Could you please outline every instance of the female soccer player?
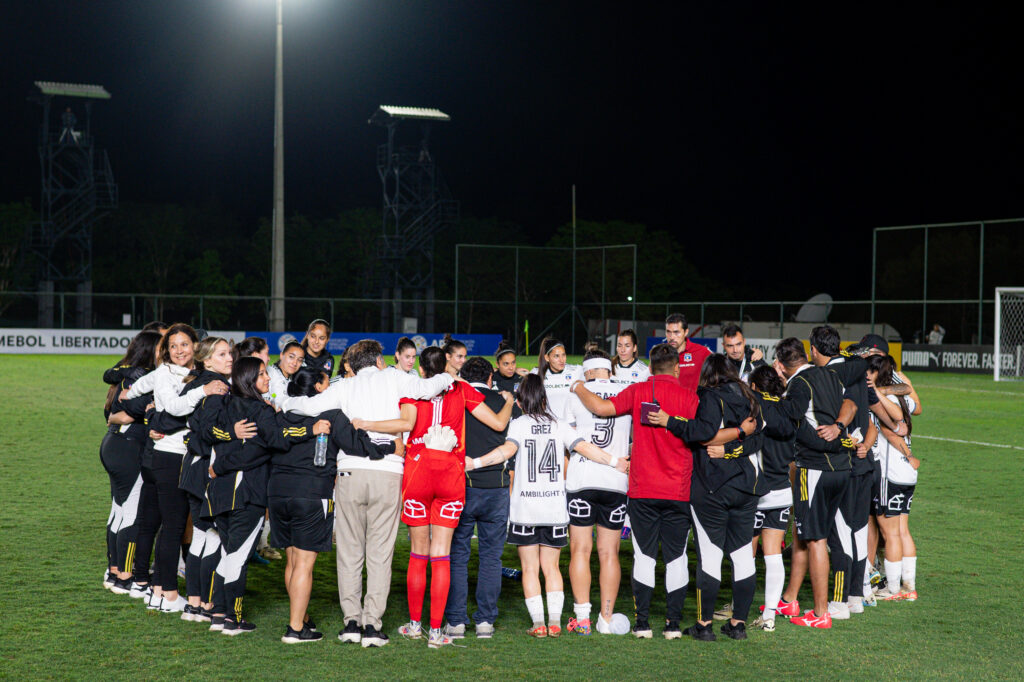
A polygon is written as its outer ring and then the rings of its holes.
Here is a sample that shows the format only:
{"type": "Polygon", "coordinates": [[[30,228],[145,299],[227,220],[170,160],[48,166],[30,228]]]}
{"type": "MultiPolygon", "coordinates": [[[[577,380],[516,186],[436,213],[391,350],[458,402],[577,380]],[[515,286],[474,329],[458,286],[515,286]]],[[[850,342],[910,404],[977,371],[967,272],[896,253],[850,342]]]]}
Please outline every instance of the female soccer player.
{"type": "Polygon", "coordinates": [[[253,424],[256,432],[252,438],[217,441],[208,472],[211,480],[206,490],[203,513],[206,518],[212,519],[221,540],[221,555],[214,574],[211,630],[236,635],[254,631],[257,626],[242,619],[246,577],[246,566],[259,537],[267,507],[267,488],[272,450],[285,451],[294,443],[301,443],[330,430],[329,421],[318,420],[310,426],[290,427],[279,422],[273,409],[261,397],[269,388],[269,376],[264,363],[259,358],[240,358],[233,368],[231,396],[223,401],[220,429],[224,431],[239,422],[253,424]]]}
{"type": "MultiPolygon", "coordinates": [[[[917,599],[916,584],[916,546],[909,530],[909,515],[918,476],[919,461],[910,451],[911,416],[917,406],[910,396],[883,395],[883,399],[899,407],[902,419],[906,422],[908,433],[902,438],[896,436],[886,427],[876,423],[879,432],[874,451],[881,465],[881,476],[876,512],[878,524],[885,541],[884,566],[887,586],[875,594],[876,598],[885,601],[913,601],[917,599]]],[[[874,385],[880,387],[894,385],[895,362],[891,356],[871,356],[867,375],[874,385]]]]}
{"type": "Polygon", "coordinates": [[[541,377],[532,374],[524,377],[518,392],[518,403],[524,415],[511,422],[506,442],[484,456],[466,460],[466,467],[472,469],[502,463],[518,453],[511,494],[508,543],[517,546],[522,568],[522,580],[525,600],[533,625],[528,632],[533,637],[558,637],[561,633],[560,619],[564,601],[563,581],[559,568],[559,551],[567,545],[569,519],[566,500],[563,449],[580,453],[589,459],[612,467],[624,473],[629,461],[611,455],[579,437],[567,421],[558,419],[550,410],[541,377]],[[541,571],[544,575],[548,613],[546,625],[540,579],[541,571]]]}
{"type": "Polygon", "coordinates": [[[104,585],[117,594],[129,593],[131,587],[132,555],[134,551],[137,529],[136,522],[141,494],[142,482],[140,460],[147,437],[146,429],[143,423],[147,404],[152,401],[152,394],[146,393],[132,401],[120,401],[120,392],[130,387],[134,381],[152,369],[155,361],[156,349],[161,337],[158,332],[142,332],[133,339],[124,356],[115,367],[120,381],[109,389],[105,409],[109,427],[100,446],[100,459],[110,478],[112,507],[107,526],[108,570],[104,585]]]}
{"type": "Polygon", "coordinates": [[[443,348],[446,359],[446,364],[445,371],[457,378],[467,358],[467,348],[463,342],[453,339],[450,334],[445,334],[443,341],[443,348]]]}
{"type": "Polygon", "coordinates": [[[751,387],[755,392],[765,425],[761,456],[766,493],[760,497],[755,517],[753,551],[755,558],[759,539],[761,544],[765,566],[764,606],[761,616],[753,623],[754,627],[769,632],[774,631],[776,611],[780,603],[785,581],[785,570],[782,554],[782,546],[789,523],[792,504],[792,490],[790,480],[790,466],[795,456],[795,425],[778,407],[786,386],[772,366],[760,366],[750,374],[751,387]]]}
{"type": "Polygon", "coordinates": [[[278,362],[268,366],[268,374],[270,378],[269,390],[271,402],[278,407],[287,397],[287,385],[292,376],[303,366],[305,351],[300,343],[292,341],[285,345],[281,352],[278,362]]]}
{"type": "Polygon", "coordinates": [[[183,383],[195,365],[194,354],[197,335],[191,326],[179,323],[171,326],[159,343],[157,352],[161,362],[157,369],[138,380],[122,395],[122,399],[132,399],[152,389],[156,414],[149,420],[150,436],[156,439],[152,449],[145,449],[142,460],[143,494],[138,548],[146,551],[135,556],[135,573],[140,577],[148,575],[148,549],[157,526],[160,530],[154,560],[158,585],[154,586],[150,605],[156,604],[161,612],[182,612],[188,601],[178,594],[177,571],[181,543],[189,511],[187,493],[179,488],[179,475],[187,449],[185,438],[188,433],[186,419],[205,396],[227,393],[229,387],[222,381],[215,381],[193,388],[183,383]],[[148,537],[144,543],[144,532],[148,537]]]}
{"type": "Polygon", "coordinates": [[[300,344],[304,352],[302,366],[322,369],[330,376],[334,370],[335,362],[334,356],[326,349],[331,333],[331,326],[327,321],[318,318],[311,322],[303,339],[300,344]]]}
{"type": "Polygon", "coordinates": [[[403,336],[398,340],[395,353],[395,363],[392,367],[397,370],[410,374],[414,376],[420,376],[415,367],[417,355],[415,343],[407,337],[403,336]]]}
{"type": "Polygon", "coordinates": [[[232,350],[235,361],[242,357],[258,357],[269,366],[269,347],[265,339],[258,337],[247,337],[234,346],[232,350]]]}
{"type": "MultiPolygon", "coordinates": [[[[403,455],[404,450],[400,440],[376,446],[365,432],[355,430],[341,410],[330,410],[314,418],[292,413],[283,414],[279,420],[285,428],[296,430],[312,428],[321,418],[331,423],[330,436],[324,444],[324,459],[318,463],[316,456],[318,445],[315,439],[293,444],[289,450],[273,452],[267,493],[268,507],[272,522],[271,545],[286,548],[285,586],[290,598],[289,622],[281,641],[289,644],[317,641],[323,638],[307,612],[311,591],[313,569],[317,553],[331,550],[334,521],[334,503],[333,494],[339,448],[349,455],[380,459],[389,454],[403,455]]],[[[330,379],[325,370],[307,367],[299,369],[288,386],[289,396],[312,396],[322,392],[329,386],[330,379]]]]}
{"type": "MultiPolygon", "coordinates": [[[[401,635],[414,639],[422,636],[421,622],[427,563],[431,565],[431,602],[428,646],[434,649],[451,643],[451,639],[442,633],[441,629],[450,581],[449,547],[465,501],[465,415],[467,411],[479,421],[496,431],[502,431],[509,422],[512,409],[512,395],[506,394],[506,405],[496,414],[485,404],[483,395],[463,381],[456,381],[449,390],[428,401],[402,398],[400,419],[374,422],[354,421],[356,428],[382,433],[409,433],[402,485],[403,509],[401,520],[410,528],[411,551],[408,572],[408,594],[410,622],[398,628],[401,635]],[[448,426],[458,440],[451,452],[440,452],[425,445],[424,438],[432,425],[448,426]]],[[[450,366],[450,354],[437,347],[428,347],[420,356],[420,366],[426,379],[447,371],[450,366]]]]}
{"type": "MultiPolygon", "coordinates": [[[[722,627],[722,633],[733,639],[746,639],[746,621],[755,593],[755,566],[749,543],[753,533],[755,514],[760,496],[768,491],[761,473],[760,451],[764,424],[756,398],[750,388],[740,380],[728,358],[721,354],[711,354],[705,361],[701,370],[698,394],[699,403],[694,420],[670,418],[661,410],[651,418],[652,424],[665,425],[672,434],[692,445],[694,464],[690,495],[690,502],[694,531],[698,544],[699,567],[697,574],[697,622],[682,633],[702,641],[714,641],[712,622],[720,581],[722,558],[729,555],[733,571],[733,610],[731,620],[722,627]],[[724,458],[712,458],[706,446],[723,429],[733,429],[734,436],[740,436],[741,425],[749,418],[757,422],[754,434],[726,444],[724,458]]],[[[670,623],[666,627],[666,639],[679,630],[670,623]]]]}
{"type": "Polygon", "coordinates": [[[528,372],[524,369],[517,367],[517,354],[514,348],[509,345],[503,340],[499,345],[495,355],[495,362],[497,367],[492,376],[492,384],[496,390],[503,390],[515,393],[521,380],[528,372]]]}
{"type": "MultiPolygon", "coordinates": [[[[195,622],[209,622],[212,615],[210,599],[213,572],[219,557],[220,539],[209,520],[202,518],[202,504],[209,478],[207,473],[211,454],[211,444],[200,435],[204,429],[211,429],[215,441],[218,433],[227,436],[225,432],[215,428],[218,424],[220,399],[204,398],[188,418],[188,425],[191,432],[187,445],[188,451],[183,461],[179,478],[179,487],[187,493],[193,530],[192,539],[186,559],[186,591],[188,603],[183,610],[181,619],[195,622]]],[[[194,357],[196,368],[186,379],[186,387],[190,389],[217,381],[229,383],[234,360],[231,344],[223,338],[208,337],[197,343],[194,357]]]]}
{"type": "Polygon", "coordinates": [[[630,384],[645,381],[650,375],[649,367],[639,358],[638,340],[634,330],[626,329],[617,335],[616,350],[616,356],[613,360],[613,381],[630,384]]]}
{"type": "Polygon", "coordinates": [[[582,371],[579,366],[567,364],[566,350],[563,343],[552,337],[546,337],[541,341],[537,367],[530,372],[539,375],[543,382],[549,408],[554,416],[559,419],[563,419],[570,392],[569,389],[576,380],[583,379],[582,371]]]}

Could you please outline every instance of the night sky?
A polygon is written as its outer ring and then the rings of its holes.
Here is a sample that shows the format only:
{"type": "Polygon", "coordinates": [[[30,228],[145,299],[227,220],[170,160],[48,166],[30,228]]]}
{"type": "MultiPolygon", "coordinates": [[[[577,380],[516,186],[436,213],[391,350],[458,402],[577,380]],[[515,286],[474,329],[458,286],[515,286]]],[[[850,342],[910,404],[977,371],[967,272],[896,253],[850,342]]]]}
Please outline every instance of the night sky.
{"type": "MultiPolygon", "coordinates": [[[[286,211],[320,214],[381,203],[374,153],[384,131],[366,124],[378,104],[437,107],[452,115],[452,123],[436,127],[431,148],[465,214],[518,220],[540,243],[550,230],[569,219],[570,185],[578,185],[579,216],[591,220],[625,219],[667,229],[692,246],[690,258],[706,265],[706,249],[747,239],[769,241],[784,255],[861,236],[856,255],[868,255],[871,226],[1024,215],[1021,164],[1024,141],[1019,16],[981,7],[895,9],[883,4],[797,8],[765,3],[674,4],[530,2],[407,2],[371,0],[285,0],[286,211]]],[[[114,98],[96,105],[94,132],[107,149],[124,201],[182,203],[216,201],[248,220],[271,214],[274,0],[123,2],[34,0],[6,8],[2,31],[2,126],[5,144],[0,172],[0,200],[38,199],[37,106],[26,101],[35,79],[103,84],[114,98]]],[[[852,279],[861,294],[870,277],[852,279]]]]}

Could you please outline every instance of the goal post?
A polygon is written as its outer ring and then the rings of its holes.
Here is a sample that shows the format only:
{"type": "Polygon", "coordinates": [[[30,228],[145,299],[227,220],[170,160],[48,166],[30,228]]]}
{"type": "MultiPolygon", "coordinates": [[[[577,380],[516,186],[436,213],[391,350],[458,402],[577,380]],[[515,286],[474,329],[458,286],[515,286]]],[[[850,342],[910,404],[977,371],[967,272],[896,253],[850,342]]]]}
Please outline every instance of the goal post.
{"type": "Polygon", "coordinates": [[[994,324],[995,330],[993,354],[994,381],[1024,380],[1024,287],[998,287],[995,291],[995,311],[994,324]]]}

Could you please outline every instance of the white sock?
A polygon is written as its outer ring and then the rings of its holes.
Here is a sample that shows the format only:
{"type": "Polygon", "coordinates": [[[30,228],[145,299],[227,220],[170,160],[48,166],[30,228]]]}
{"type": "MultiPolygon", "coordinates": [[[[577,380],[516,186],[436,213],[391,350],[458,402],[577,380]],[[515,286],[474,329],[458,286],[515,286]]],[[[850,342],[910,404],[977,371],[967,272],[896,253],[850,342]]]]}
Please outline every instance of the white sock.
{"type": "Polygon", "coordinates": [[[911,557],[904,557],[902,560],[902,578],[903,582],[911,591],[916,590],[916,556],[911,557]]]}
{"type": "Polygon", "coordinates": [[[257,549],[262,549],[268,547],[269,541],[270,527],[269,522],[265,522],[262,529],[261,536],[257,549]]]}
{"type": "Polygon", "coordinates": [[[549,624],[559,624],[564,602],[564,592],[559,591],[555,592],[547,592],[547,597],[548,619],[549,624]]]}
{"type": "MultiPolygon", "coordinates": [[[[573,607],[575,616],[577,620],[590,620],[591,605],[588,601],[587,603],[574,603],[573,607]]],[[[550,598],[550,593],[549,594],[549,600],[550,598]]]]}
{"type": "Polygon", "coordinates": [[[771,555],[764,555],[765,571],[765,609],[762,616],[764,620],[771,620],[775,617],[777,607],[783,593],[785,578],[785,569],[781,553],[771,555]]]}
{"type": "Polygon", "coordinates": [[[891,562],[885,559],[884,564],[884,569],[886,577],[888,590],[894,594],[900,591],[901,587],[901,576],[902,562],[891,562]]]}
{"type": "Polygon", "coordinates": [[[539,594],[537,596],[526,598],[525,601],[529,614],[534,625],[544,625],[544,608],[543,599],[539,594]]]}

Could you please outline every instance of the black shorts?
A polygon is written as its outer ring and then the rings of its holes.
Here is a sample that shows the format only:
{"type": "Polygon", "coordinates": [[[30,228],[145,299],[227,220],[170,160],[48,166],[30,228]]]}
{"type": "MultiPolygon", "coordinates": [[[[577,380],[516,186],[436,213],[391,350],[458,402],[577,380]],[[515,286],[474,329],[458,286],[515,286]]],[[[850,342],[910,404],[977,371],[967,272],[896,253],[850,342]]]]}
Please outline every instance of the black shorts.
{"type": "Polygon", "coordinates": [[[791,507],[786,508],[763,510],[758,510],[755,512],[753,536],[758,537],[763,529],[778,530],[784,532],[788,529],[791,513],[791,507]]]}
{"type": "Polygon", "coordinates": [[[904,485],[882,480],[880,487],[880,494],[876,508],[876,515],[887,517],[893,517],[901,515],[909,515],[916,485],[904,485]]]}
{"type": "Polygon", "coordinates": [[[594,489],[586,489],[567,493],[570,525],[585,527],[596,525],[613,530],[622,530],[625,521],[627,497],[625,493],[594,489]]]}
{"type": "Polygon", "coordinates": [[[269,541],[272,546],[280,548],[294,547],[306,551],[323,552],[331,550],[334,525],[334,499],[317,499],[290,497],[271,497],[267,498],[271,532],[269,541]]]}
{"type": "Polygon", "coordinates": [[[549,525],[527,526],[510,522],[507,537],[507,543],[511,545],[522,546],[541,545],[556,548],[565,548],[568,543],[568,525],[549,525]]]}
{"type": "Polygon", "coordinates": [[[850,471],[824,471],[799,467],[793,485],[794,512],[796,533],[800,539],[806,541],[826,539],[834,526],[836,514],[850,484],[850,471]]]}

